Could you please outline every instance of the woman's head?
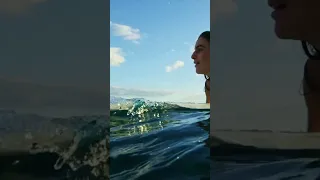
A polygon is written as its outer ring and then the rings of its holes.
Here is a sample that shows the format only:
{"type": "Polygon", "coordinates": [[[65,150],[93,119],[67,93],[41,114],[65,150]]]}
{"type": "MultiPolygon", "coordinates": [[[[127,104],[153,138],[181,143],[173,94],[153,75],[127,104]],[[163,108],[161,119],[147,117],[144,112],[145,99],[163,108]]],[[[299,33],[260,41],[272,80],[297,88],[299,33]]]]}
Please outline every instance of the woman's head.
{"type": "Polygon", "coordinates": [[[195,50],[191,57],[194,61],[195,66],[196,70],[196,73],[199,74],[209,75],[210,73],[210,31],[206,31],[202,33],[201,33],[195,45],[195,50]]]}
{"type": "Polygon", "coordinates": [[[320,1],[316,0],[269,0],[269,6],[273,8],[272,17],[275,21],[275,32],[278,37],[282,39],[288,39],[305,41],[310,42],[315,40],[320,41],[320,36],[319,34],[320,30],[320,26],[318,22],[317,22],[320,18],[320,14],[318,11],[320,8],[320,1]]]}
{"type": "Polygon", "coordinates": [[[277,36],[281,39],[285,39],[298,40],[302,41],[303,48],[309,58],[313,58],[315,54],[310,50],[310,44],[318,46],[320,45],[320,23],[316,22],[320,19],[320,14],[318,11],[320,8],[320,0],[269,0],[269,6],[273,8],[272,17],[275,21],[275,32],[277,36]]]}

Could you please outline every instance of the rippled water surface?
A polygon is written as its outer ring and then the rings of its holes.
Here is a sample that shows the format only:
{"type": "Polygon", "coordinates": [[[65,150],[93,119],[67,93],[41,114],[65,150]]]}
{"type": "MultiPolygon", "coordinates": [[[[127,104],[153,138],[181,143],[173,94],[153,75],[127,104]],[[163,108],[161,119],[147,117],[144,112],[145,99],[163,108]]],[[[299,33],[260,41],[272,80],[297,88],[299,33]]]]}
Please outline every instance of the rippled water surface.
{"type": "Polygon", "coordinates": [[[210,165],[209,147],[205,143],[208,138],[209,128],[209,110],[203,109],[193,109],[183,108],[173,104],[150,102],[143,100],[134,100],[129,103],[117,100],[114,104],[120,104],[111,111],[111,118],[110,167],[110,176],[112,180],[132,180],[136,179],[143,180],[169,179],[176,180],[189,180],[209,179],[210,165]],[[126,110],[126,106],[131,107],[126,110]]]}

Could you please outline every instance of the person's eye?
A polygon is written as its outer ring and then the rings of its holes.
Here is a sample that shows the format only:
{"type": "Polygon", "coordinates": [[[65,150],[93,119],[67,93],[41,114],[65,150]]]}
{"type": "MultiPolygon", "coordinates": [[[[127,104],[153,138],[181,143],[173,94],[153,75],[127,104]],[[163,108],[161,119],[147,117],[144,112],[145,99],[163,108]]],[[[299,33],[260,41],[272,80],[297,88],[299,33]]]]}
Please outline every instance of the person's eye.
{"type": "Polygon", "coordinates": [[[196,52],[201,52],[203,50],[201,49],[197,49],[196,52]]]}

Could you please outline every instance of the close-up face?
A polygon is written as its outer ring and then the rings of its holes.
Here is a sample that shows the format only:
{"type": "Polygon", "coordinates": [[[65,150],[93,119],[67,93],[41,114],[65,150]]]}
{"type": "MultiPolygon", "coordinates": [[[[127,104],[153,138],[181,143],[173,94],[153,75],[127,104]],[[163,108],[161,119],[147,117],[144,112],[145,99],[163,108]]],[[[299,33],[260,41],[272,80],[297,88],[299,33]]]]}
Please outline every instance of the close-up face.
{"type": "Polygon", "coordinates": [[[195,66],[197,75],[198,74],[202,74],[209,75],[210,73],[210,44],[205,38],[199,37],[195,45],[195,50],[191,57],[194,61],[195,66]]]}
{"type": "Polygon", "coordinates": [[[320,22],[319,24],[320,14],[319,10],[320,8],[320,0],[269,0],[268,5],[274,10],[271,15],[275,22],[275,32],[278,37],[282,39],[287,39],[308,41],[310,42],[316,39],[317,43],[320,39],[320,22]]]}

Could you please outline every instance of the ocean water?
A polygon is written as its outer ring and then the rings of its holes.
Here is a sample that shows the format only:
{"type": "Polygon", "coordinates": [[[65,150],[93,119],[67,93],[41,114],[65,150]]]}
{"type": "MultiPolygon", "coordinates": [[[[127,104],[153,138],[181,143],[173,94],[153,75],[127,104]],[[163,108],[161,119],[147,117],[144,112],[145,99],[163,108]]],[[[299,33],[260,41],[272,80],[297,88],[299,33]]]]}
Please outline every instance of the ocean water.
{"type": "Polygon", "coordinates": [[[152,102],[141,99],[133,99],[129,100],[112,97],[111,102],[112,108],[110,116],[110,178],[113,180],[177,180],[191,180],[210,179],[210,149],[208,145],[209,125],[210,114],[209,110],[203,109],[190,109],[181,107],[172,103],[164,103],[152,102]]]}
{"type": "Polygon", "coordinates": [[[235,179],[256,180],[316,180],[320,179],[320,150],[290,150],[268,149],[262,149],[232,144],[213,139],[211,145],[211,179],[218,180],[231,180],[235,179]]]}
{"type": "Polygon", "coordinates": [[[40,180],[44,179],[48,180],[89,179],[108,179],[107,156],[108,152],[109,126],[106,115],[71,116],[64,118],[58,118],[26,113],[21,113],[11,110],[0,110],[0,117],[0,179],[7,180],[40,180]]]}

